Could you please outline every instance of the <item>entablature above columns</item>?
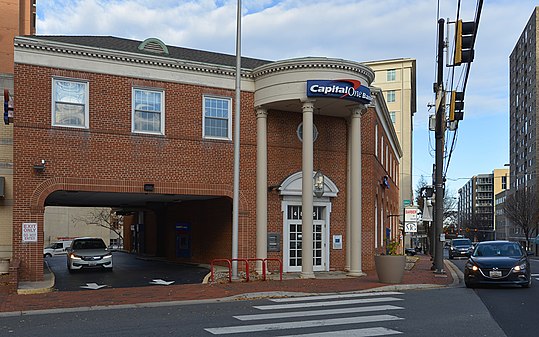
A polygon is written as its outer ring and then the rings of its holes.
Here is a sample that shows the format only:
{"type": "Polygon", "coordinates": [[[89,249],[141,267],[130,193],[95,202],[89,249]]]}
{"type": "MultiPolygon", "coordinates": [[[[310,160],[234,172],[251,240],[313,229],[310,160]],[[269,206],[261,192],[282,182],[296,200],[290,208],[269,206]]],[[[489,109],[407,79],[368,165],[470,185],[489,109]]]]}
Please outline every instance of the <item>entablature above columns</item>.
{"type": "MultiPolygon", "coordinates": [[[[358,82],[368,87],[374,79],[374,72],[368,67],[360,63],[338,59],[308,57],[274,62],[254,69],[253,74],[255,82],[255,93],[254,98],[255,106],[262,106],[268,110],[277,110],[295,112],[302,112],[303,103],[311,98],[307,96],[307,80],[325,80],[334,81],[345,80],[358,82]]],[[[358,104],[349,100],[327,97],[317,97],[315,107],[317,114],[341,117],[347,117],[350,113],[350,108],[358,104]]]]}

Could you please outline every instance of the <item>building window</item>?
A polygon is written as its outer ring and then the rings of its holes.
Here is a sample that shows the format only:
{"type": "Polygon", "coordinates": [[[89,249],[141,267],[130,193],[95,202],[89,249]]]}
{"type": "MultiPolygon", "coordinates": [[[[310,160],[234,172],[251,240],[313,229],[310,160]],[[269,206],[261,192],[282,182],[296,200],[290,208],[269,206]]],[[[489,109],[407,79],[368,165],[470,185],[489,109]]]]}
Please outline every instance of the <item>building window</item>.
{"type": "Polygon", "coordinates": [[[164,93],[163,91],[133,88],[132,117],[132,132],[158,134],[164,134],[164,93]]]}
{"type": "Polygon", "coordinates": [[[396,81],[396,70],[394,69],[388,69],[386,73],[386,77],[387,81],[396,81]]]}
{"type": "Polygon", "coordinates": [[[207,138],[226,139],[231,140],[231,98],[224,98],[205,96],[203,99],[203,137],[207,138]]]}
{"type": "Polygon", "coordinates": [[[395,102],[396,100],[396,95],[394,90],[391,90],[387,92],[387,101],[388,103],[395,102]]]}
{"type": "Polygon", "coordinates": [[[89,128],[88,118],[89,119],[88,103],[89,95],[88,82],[84,81],[61,79],[53,78],[52,98],[52,125],[55,126],[74,127],[79,128],[89,128]]]}
{"type": "Polygon", "coordinates": [[[395,111],[391,111],[390,113],[390,117],[393,124],[395,124],[396,118],[396,113],[395,111]]]}
{"type": "MultiPolygon", "coordinates": [[[[300,123],[296,131],[298,137],[301,142],[303,142],[303,123],[300,123]]],[[[317,140],[319,133],[315,124],[313,124],[313,142],[315,142],[317,140]]]]}

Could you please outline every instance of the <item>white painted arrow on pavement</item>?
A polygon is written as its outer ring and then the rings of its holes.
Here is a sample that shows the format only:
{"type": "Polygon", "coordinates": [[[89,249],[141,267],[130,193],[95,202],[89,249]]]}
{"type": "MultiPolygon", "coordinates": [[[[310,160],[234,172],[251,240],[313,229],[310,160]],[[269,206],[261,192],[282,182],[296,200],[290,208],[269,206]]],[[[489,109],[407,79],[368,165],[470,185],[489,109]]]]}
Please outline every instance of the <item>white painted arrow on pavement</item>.
{"type": "Polygon", "coordinates": [[[148,283],[158,285],[165,285],[167,286],[175,282],[176,281],[165,281],[161,279],[155,279],[148,283]]]}
{"type": "Polygon", "coordinates": [[[88,283],[84,286],[80,286],[80,288],[87,289],[96,290],[102,288],[107,287],[107,285],[99,285],[96,283],[88,283]]]}

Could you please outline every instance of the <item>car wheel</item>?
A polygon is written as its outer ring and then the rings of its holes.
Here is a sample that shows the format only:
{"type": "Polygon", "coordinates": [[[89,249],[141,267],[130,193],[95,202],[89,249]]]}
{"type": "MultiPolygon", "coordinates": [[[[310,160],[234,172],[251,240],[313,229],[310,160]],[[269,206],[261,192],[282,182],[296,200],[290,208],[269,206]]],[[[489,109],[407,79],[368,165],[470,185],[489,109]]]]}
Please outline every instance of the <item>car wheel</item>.
{"type": "Polygon", "coordinates": [[[465,279],[465,284],[466,288],[474,288],[472,284],[466,280],[465,279]]]}
{"type": "Polygon", "coordinates": [[[45,256],[45,258],[49,257],[53,257],[52,256],[50,253],[46,253],[48,254],[45,254],[44,258],[45,256]]]}
{"type": "Polygon", "coordinates": [[[529,288],[531,287],[531,283],[532,283],[531,277],[530,277],[528,282],[525,284],[521,286],[524,288],[529,288]]]}

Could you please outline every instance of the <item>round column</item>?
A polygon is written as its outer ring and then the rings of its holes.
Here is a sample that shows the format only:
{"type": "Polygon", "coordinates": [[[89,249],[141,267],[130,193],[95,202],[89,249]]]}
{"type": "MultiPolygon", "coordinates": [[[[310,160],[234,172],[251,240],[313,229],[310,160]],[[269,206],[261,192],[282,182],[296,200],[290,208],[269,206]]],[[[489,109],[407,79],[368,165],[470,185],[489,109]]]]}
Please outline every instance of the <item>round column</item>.
{"type": "Polygon", "coordinates": [[[360,119],[362,112],[366,109],[362,104],[352,111],[350,127],[351,141],[350,174],[350,263],[350,267],[349,276],[362,276],[362,259],[361,234],[362,230],[361,215],[362,198],[361,197],[361,138],[361,126],[360,119]]]}
{"type": "Polygon", "coordinates": [[[302,267],[301,278],[314,278],[313,267],[313,121],[314,101],[305,101],[302,106],[303,114],[302,171],[302,267]]]}
{"type": "MultiPolygon", "coordinates": [[[[256,180],[256,257],[262,259],[267,258],[267,110],[263,108],[257,108],[256,112],[257,124],[257,135],[256,180]]],[[[262,263],[258,260],[256,266],[256,270],[260,275],[262,272],[262,263]]]]}

